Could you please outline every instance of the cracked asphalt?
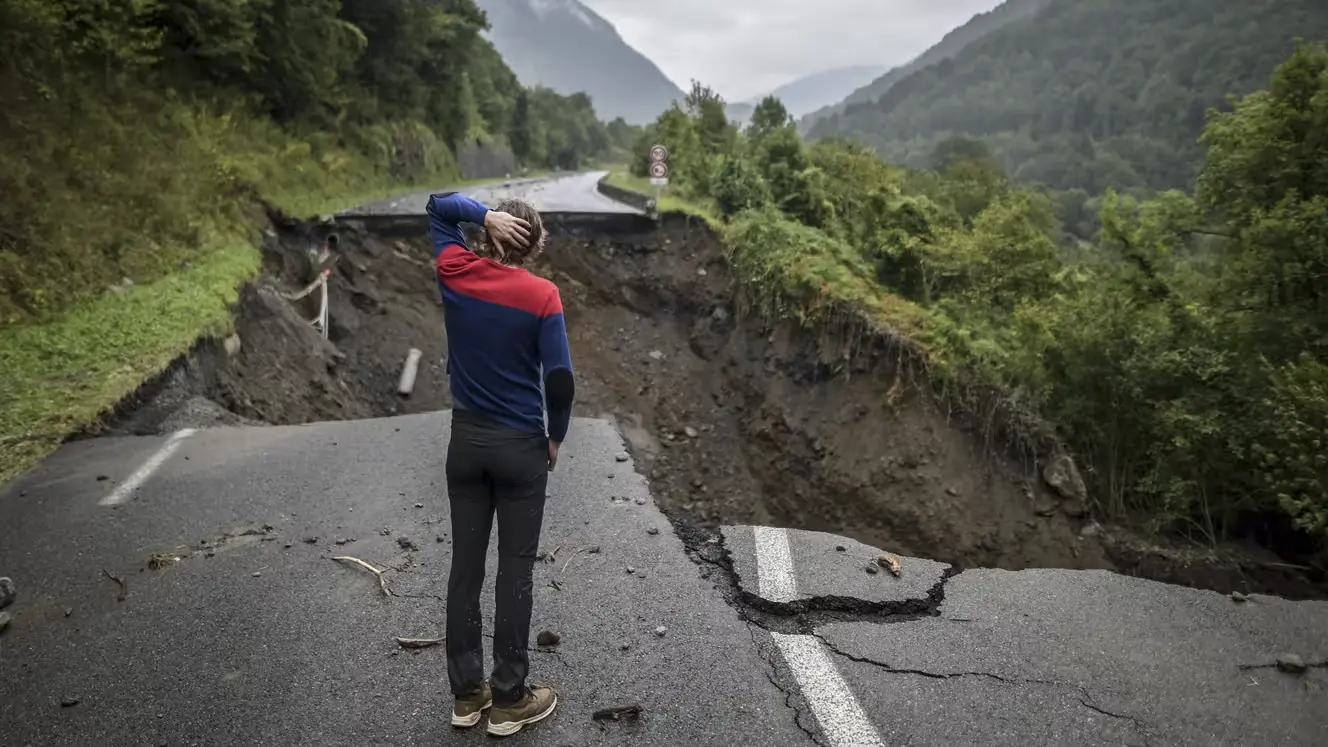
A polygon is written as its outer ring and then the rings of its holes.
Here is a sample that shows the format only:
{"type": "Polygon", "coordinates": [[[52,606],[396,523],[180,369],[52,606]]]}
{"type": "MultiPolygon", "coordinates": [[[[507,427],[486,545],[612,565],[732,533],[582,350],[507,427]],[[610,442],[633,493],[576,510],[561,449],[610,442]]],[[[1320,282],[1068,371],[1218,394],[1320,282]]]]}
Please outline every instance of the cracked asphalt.
{"type": "MultiPolygon", "coordinates": [[[[563,703],[554,718],[509,740],[528,745],[1109,745],[1312,745],[1328,743],[1328,604],[1255,596],[1243,603],[1215,594],[1091,571],[953,571],[940,563],[901,557],[901,576],[865,571],[880,551],[833,535],[771,528],[727,527],[719,534],[674,529],[654,505],[609,422],[577,419],[550,487],[544,544],[553,561],[537,563],[534,629],[560,632],[562,644],[532,653],[534,679],[558,685],[563,703]],[[628,703],[643,707],[640,720],[595,723],[592,712],[628,703]],[[1303,674],[1283,673],[1275,662],[1293,652],[1310,665],[1303,674]]],[[[450,542],[442,467],[449,416],[437,413],[386,419],[280,427],[209,429],[191,435],[119,506],[98,505],[168,441],[168,436],[107,438],[70,443],[0,495],[0,570],[19,584],[9,627],[0,637],[0,743],[20,745],[391,745],[483,743],[482,732],[451,729],[442,649],[403,650],[394,637],[439,637],[450,542]],[[373,574],[332,561],[343,554],[377,565],[394,596],[384,596],[373,574]]]]}

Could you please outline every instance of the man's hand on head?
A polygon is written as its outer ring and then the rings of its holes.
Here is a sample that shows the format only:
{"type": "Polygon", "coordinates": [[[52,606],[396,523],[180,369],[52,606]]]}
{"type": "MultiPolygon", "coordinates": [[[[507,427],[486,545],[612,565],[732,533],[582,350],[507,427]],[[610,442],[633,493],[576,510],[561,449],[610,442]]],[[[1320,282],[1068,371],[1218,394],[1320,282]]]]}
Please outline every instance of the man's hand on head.
{"type": "Polygon", "coordinates": [[[491,210],[484,217],[484,227],[488,233],[490,239],[500,251],[505,248],[519,248],[524,249],[529,247],[531,227],[529,223],[508,213],[491,210]]]}

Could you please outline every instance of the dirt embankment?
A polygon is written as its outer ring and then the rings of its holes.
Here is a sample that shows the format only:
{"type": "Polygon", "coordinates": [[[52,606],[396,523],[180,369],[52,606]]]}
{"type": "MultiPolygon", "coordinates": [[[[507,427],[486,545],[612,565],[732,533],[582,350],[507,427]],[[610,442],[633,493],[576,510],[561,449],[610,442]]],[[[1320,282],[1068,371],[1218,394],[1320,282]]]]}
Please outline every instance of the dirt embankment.
{"type": "MultiPolygon", "coordinates": [[[[731,281],[719,243],[705,224],[667,215],[658,231],[610,236],[554,228],[550,247],[535,270],[556,280],[562,291],[578,380],[577,415],[613,418],[620,426],[664,511],[676,520],[694,524],[767,523],[839,533],[896,551],[964,566],[1104,568],[1220,590],[1267,591],[1296,597],[1321,596],[1314,582],[1276,565],[1276,558],[1158,547],[1098,526],[1048,488],[1035,470],[992,452],[896,373],[884,349],[845,358],[842,341],[823,339],[788,325],[768,325],[737,313],[731,281]]],[[[329,226],[288,225],[267,232],[268,277],[245,293],[238,320],[238,342],[208,342],[125,407],[113,428],[122,432],[148,432],[192,425],[250,422],[282,424],[438,410],[451,404],[442,362],[445,349],[442,315],[425,240],[386,239],[342,228],[334,252],[329,339],[324,341],[305,321],[316,313],[315,300],[285,300],[316,274],[329,226]],[[414,395],[403,399],[394,392],[400,368],[411,346],[424,351],[414,395]]]]}

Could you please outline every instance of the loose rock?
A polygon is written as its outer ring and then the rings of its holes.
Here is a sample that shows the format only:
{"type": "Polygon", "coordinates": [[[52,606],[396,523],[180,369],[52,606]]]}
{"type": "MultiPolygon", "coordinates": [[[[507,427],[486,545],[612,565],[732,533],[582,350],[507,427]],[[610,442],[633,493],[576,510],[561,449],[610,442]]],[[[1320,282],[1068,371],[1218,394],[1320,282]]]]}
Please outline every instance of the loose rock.
{"type": "Polygon", "coordinates": [[[629,456],[626,452],[621,452],[615,455],[615,460],[620,463],[628,461],[629,456]]]}
{"type": "Polygon", "coordinates": [[[635,499],[636,505],[645,505],[647,502],[644,497],[639,497],[635,499]]]}
{"type": "Polygon", "coordinates": [[[871,575],[875,575],[879,573],[879,570],[877,566],[873,564],[865,566],[865,572],[871,575]]]}
{"type": "Polygon", "coordinates": [[[1277,665],[1278,669],[1286,673],[1299,674],[1307,671],[1307,666],[1300,656],[1293,654],[1283,654],[1277,658],[1277,665]]]}
{"type": "Polygon", "coordinates": [[[846,547],[842,545],[837,545],[834,549],[838,552],[846,552],[846,547]]]}
{"type": "Polygon", "coordinates": [[[626,573],[630,574],[634,574],[636,572],[635,571],[634,567],[630,566],[626,567],[626,573]]]}
{"type": "Polygon", "coordinates": [[[1234,601],[1238,603],[1242,603],[1248,601],[1248,596],[1242,592],[1236,591],[1231,591],[1230,598],[1234,601]]]}
{"type": "Polygon", "coordinates": [[[587,553],[592,554],[598,554],[602,551],[600,546],[590,546],[586,551],[587,553]]]}
{"type": "Polygon", "coordinates": [[[653,536],[659,534],[659,528],[652,527],[647,530],[647,534],[653,536]]]}
{"type": "Polygon", "coordinates": [[[15,600],[17,595],[17,589],[16,585],[12,579],[8,577],[0,577],[0,609],[8,608],[15,600]]]}
{"type": "Polygon", "coordinates": [[[695,439],[695,438],[699,437],[699,432],[694,428],[688,426],[684,428],[684,433],[687,437],[695,439]]]}
{"type": "Polygon", "coordinates": [[[661,625],[656,628],[653,632],[659,637],[664,637],[667,633],[667,628],[661,625]]]}
{"type": "Polygon", "coordinates": [[[409,550],[417,550],[418,548],[416,544],[406,536],[399,536],[397,539],[397,543],[402,549],[409,550]]]}
{"type": "Polygon", "coordinates": [[[555,646],[559,644],[561,640],[561,636],[557,633],[549,630],[544,630],[539,633],[537,637],[537,645],[542,646],[555,646]]]}
{"type": "Polygon", "coordinates": [[[77,698],[63,698],[60,703],[61,707],[65,707],[66,708],[75,706],[79,704],[80,700],[77,698]]]}

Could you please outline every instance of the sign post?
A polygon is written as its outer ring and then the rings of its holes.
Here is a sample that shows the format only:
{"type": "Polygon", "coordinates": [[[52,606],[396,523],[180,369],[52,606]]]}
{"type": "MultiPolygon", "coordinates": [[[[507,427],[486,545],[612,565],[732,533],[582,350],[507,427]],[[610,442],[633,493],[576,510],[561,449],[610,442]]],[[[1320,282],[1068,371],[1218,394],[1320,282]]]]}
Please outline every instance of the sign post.
{"type": "Polygon", "coordinates": [[[669,182],[668,150],[664,145],[658,144],[651,147],[649,154],[650,160],[649,169],[650,183],[655,189],[655,201],[657,210],[663,188],[667,186],[669,182]]]}

